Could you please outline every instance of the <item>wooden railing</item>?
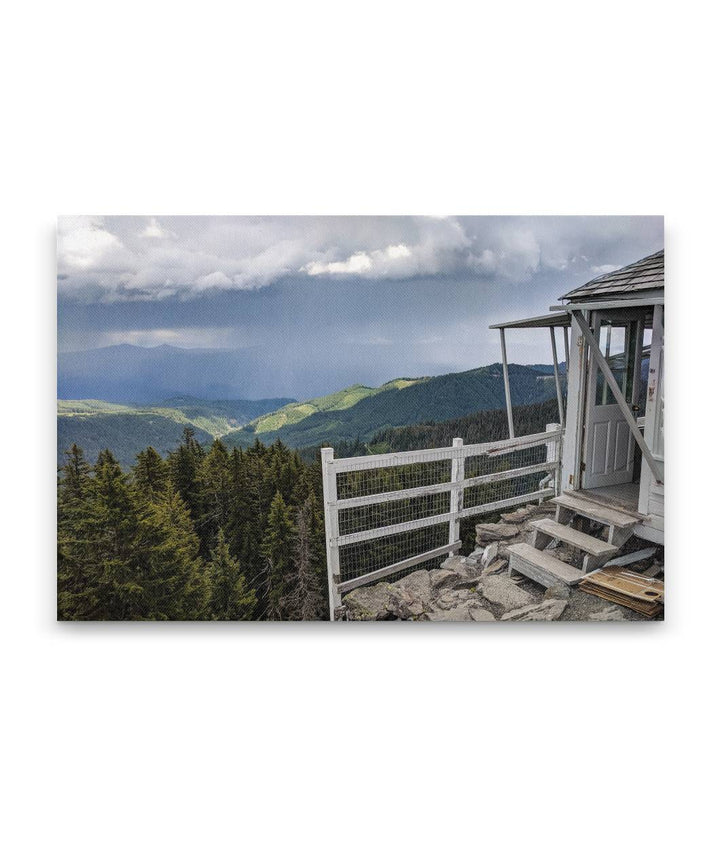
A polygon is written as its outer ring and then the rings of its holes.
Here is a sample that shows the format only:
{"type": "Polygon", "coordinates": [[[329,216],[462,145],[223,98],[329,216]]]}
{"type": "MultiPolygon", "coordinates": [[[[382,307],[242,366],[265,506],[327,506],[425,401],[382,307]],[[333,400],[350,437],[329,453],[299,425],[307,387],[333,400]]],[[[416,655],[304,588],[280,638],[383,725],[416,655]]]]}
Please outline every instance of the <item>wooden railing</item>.
{"type": "Polygon", "coordinates": [[[331,621],[342,616],[342,595],[353,589],[394,575],[443,555],[452,555],[460,549],[460,520],[554,496],[559,485],[561,426],[553,424],[544,433],[481,444],[464,445],[462,438],[456,438],[451,447],[337,459],[332,448],[321,449],[330,612],[331,621]]]}

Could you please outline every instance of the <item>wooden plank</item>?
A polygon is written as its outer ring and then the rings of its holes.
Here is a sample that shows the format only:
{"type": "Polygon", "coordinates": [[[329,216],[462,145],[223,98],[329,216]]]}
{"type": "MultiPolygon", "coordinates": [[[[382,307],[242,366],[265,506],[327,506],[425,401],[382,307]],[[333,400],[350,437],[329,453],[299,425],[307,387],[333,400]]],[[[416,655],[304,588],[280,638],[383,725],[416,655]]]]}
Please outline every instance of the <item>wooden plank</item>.
{"type": "Polygon", "coordinates": [[[652,557],[657,551],[657,547],[643,549],[624,556],[618,556],[609,561],[604,567],[610,566],[617,567],[629,565],[642,560],[652,557]]]}
{"type": "Polygon", "coordinates": [[[370,530],[361,531],[340,536],[335,539],[335,545],[339,547],[400,533],[411,531],[415,529],[422,528],[449,522],[453,516],[450,512],[390,525],[370,530]]]}
{"type": "Polygon", "coordinates": [[[338,590],[343,594],[358,587],[369,584],[390,575],[446,554],[458,551],[463,546],[460,540],[426,552],[418,556],[406,559],[348,581],[342,582],[338,585],[338,590]]]}
{"type": "Polygon", "coordinates": [[[429,485],[355,497],[346,499],[337,500],[336,505],[338,510],[350,508],[363,507],[393,501],[449,492],[465,483],[455,482],[446,482],[438,484],[429,485]]]}
{"type": "Polygon", "coordinates": [[[533,521],[529,524],[533,529],[547,535],[552,539],[557,539],[595,557],[608,557],[617,553],[619,548],[611,544],[551,519],[543,519],[537,521],[533,521]]]}
{"type": "Polygon", "coordinates": [[[535,473],[555,470],[559,465],[559,461],[556,460],[552,461],[547,461],[536,464],[495,473],[491,473],[469,478],[464,480],[464,487],[471,487],[499,482],[535,473]]]}
{"type": "Polygon", "coordinates": [[[510,544],[507,549],[510,556],[510,564],[511,570],[516,571],[547,587],[558,581],[562,582],[568,585],[576,585],[583,577],[583,572],[579,569],[565,563],[546,552],[540,551],[526,543],[510,544]]]}
{"type": "Polygon", "coordinates": [[[514,507],[536,501],[539,501],[554,496],[554,488],[547,488],[530,493],[515,497],[510,497],[470,508],[464,509],[460,515],[463,518],[485,514],[503,508],[514,507]]]}
{"type": "Polygon", "coordinates": [[[608,526],[613,525],[622,528],[635,525],[639,522],[638,518],[608,506],[594,503],[570,493],[564,493],[559,496],[553,497],[550,501],[563,508],[568,509],[582,516],[608,526]]]}

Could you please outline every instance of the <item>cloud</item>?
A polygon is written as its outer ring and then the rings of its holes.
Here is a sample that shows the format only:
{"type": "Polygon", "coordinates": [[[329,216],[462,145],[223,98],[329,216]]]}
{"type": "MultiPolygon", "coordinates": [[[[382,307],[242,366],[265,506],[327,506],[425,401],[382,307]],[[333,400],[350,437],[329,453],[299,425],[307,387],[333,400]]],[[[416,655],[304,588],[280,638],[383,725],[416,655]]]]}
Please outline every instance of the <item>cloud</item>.
{"type": "Polygon", "coordinates": [[[284,279],[373,280],[399,281],[441,276],[503,284],[528,282],[544,271],[576,274],[579,283],[615,266],[609,260],[623,259],[635,233],[644,230],[658,235],[661,246],[662,218],[502,217],[189,217],[79,217],[61,217],[58,223],[58,288],[61,296],[83,302],[160,301],[170,298],[186,299],[218,292],[260,289],[284,279]]]}
{"type": "Polygon", "coordinates": [[[140,238],[159,239],[177,237],[175,233],[160,226],[160,225],[156,217],[151,217],[148,223],[139,235],[140,238]]]}
{"type": "Polygon", "coordinates": [[[605,264],[601,265],[595,265],[591,266],[591,271],[595,274],[600,275],[612,272],[620,267],[620,265],[612,264],[605,264]]]}

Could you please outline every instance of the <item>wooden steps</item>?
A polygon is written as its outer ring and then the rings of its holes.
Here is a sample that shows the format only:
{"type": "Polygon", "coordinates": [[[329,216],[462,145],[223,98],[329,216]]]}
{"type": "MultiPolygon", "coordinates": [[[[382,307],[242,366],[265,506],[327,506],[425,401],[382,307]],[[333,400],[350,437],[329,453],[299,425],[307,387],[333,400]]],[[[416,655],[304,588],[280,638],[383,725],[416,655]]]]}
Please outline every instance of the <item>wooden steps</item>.
{"type": "Polygon", "coordinates": [[[531,522],[530,526],[535,530],[534,535],[533,546],[541,550],[548,546],[551,540],[556,539],[577,549],[586,554],[583,561],[583,572],[587,573],[596,569],[618,553],[619,547],[551,519],[544,519],[537,521],[531,522]]]}
{"type": "Polygon", "coordinates": [[[546,588],[560,582],[570,586],[575,585],[584,577],[584,572],[568,564],[545,552],[525,543],[510,544],[507,549],[510,557],[510,572],[515,571],[533,580],[546,588]]]}
{"type": "Polygon", "coordinates": [[[580,497],[570,493],[565,493],[559,496],[549,499],[556,507],[587,518],[603,525],[624,529],[636,526],[639,521],[638,516],[627,513],[617,508],[590,501],[584,497],[580,497]]]}

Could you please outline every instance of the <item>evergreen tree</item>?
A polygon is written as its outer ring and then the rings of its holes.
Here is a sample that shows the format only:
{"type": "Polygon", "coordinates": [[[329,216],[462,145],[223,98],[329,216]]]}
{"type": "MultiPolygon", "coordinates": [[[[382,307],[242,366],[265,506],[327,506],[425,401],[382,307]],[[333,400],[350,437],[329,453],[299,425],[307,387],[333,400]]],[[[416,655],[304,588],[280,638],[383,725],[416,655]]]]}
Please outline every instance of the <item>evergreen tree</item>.
{"type": "Polygon", "coordinates": [[[211,555],[208,571],[210,590],[209,612],[208,617],[215,620],[252,620],[257,603],[255,592],[247,586],[245,578],[240,572],[240,563],[231,556],[222,528],[217,533],[216,543],[211,555]]]}
{"type": "Polygon", "coordinates": [[[268,619],[277,620],[285,618],[284,601],[293,571],[293,550],[295,533],[293,523],[286,504],[281,494],[277,491],[270,507],[265,535],[261,548],[261,554],[265,560],[265,575],[264,586],[267,603],[266,610],[268,619]]]}
{"type": "Polygon", "coordinates": [[[321,533],[324,541],[324,533],[314,494],[311,492],[295,516],[296,524],[294,550],[294,574],[288,585],[288,592],[285,599],[285,617],[291,620],[318,620],[327,617],[327,597],[323,590],[324,561],[324,552],[320,538],[321,533]]]}
{"type": "Polygon", "coordinates": [[[149,447],[137,455],[137,463],[133,469],[133,482],[138,492],[144,499],[151,500],[159,496],[167,489],[168,479],[168,467],[166,463],[153,447],[149,447]]]}
{"type": "Polygon", "coordinates": [[[169,489],[158,501],[152,504],[140,523],[136,549],[139,567],[135,581],[137,611],[127,617],[149,619],[193,620],[207,618],[210,588],[199,553],[199,540],[195,532],[188,509],[177,492],[169,489]]]}

